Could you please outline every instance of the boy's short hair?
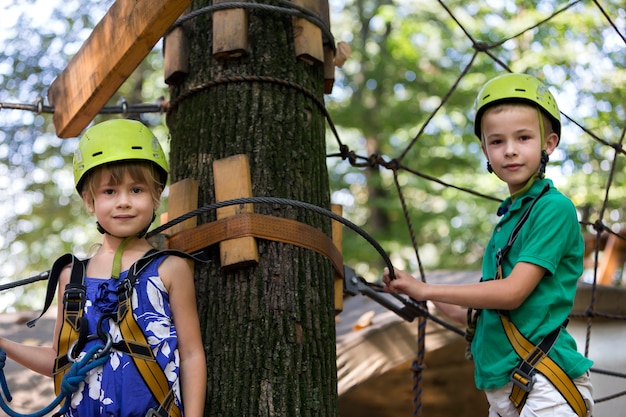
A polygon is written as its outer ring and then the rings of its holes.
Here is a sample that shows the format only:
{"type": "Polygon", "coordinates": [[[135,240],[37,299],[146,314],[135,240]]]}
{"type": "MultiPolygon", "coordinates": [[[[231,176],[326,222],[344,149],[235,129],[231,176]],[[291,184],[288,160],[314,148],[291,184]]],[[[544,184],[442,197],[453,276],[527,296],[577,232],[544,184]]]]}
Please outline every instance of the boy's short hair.
{"type": "Polygon", "coordinates": [[[481,123],[484,112],[491,107],[500,103],[525,103],[539,109],[549,118],[552,131],[558,135],[560,140],[561,130],[560,113],[555,98],[545,86],[536,78],[530,75],[517,73],[508,73],[494,78],[487,82],[480,91],[475,101],[475,110],[474,131],[477,137],[482,141],[482,130],[481,123]]]}
{"type": "MultiPolygon", "coordinates": [[[[505,109],[513,107],[525,107],[530,108],[536,111],[537,107],[527,102],[519,101],[504,101],[495,104],[484,109],[482,112],[480,121],[482,126],[482,119],[487,113],[492,112],[499,112],[505,109]]],[[[543,128],[546,135],[554,132],[554,125],[551,117],[543,110],[539,108],[541,116],[541,120],[543,124],[543,128]]]]}

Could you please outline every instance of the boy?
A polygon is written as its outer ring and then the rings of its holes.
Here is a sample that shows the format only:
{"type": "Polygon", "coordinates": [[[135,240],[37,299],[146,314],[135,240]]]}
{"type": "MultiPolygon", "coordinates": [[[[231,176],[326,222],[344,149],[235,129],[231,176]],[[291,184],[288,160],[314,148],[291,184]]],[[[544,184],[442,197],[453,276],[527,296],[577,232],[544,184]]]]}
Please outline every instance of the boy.
{"type": "Polygon", "coordinates": [[[468,306],[472,322],[467,334],[474,336],[471,345],[475,366],[475,381],[478,388],[485,390],[490,406],[489,417],[569,416],[590,417],[593,404],[588,370],[593,363],[577,351],[576,343],[564,328],[574,301],[577,282],[582,273],[584,248],[575,208],[569,199],[556,190],[550,180],[543,177],[549,156],[559,143],[561,126],[559,110],[551,93],[534,77],[523,74],[508,74],[492,79],[482,88],[476,100],[475,130],[487,160],[488,169],[508,185],[510,195],[498,208],[499,221],[486,248],[483,261],[481,282],[467,285],[435,285],[423,283],[404,271],[395,271],[395,280],[391,280],[389,270],[385,271],[383,278],[387,291],[403,293],[419,301],[432,300],[450,317],[458,319],[466,315],[468,306]],[[479,309],[472,316],[472,309],[479,309]]]}

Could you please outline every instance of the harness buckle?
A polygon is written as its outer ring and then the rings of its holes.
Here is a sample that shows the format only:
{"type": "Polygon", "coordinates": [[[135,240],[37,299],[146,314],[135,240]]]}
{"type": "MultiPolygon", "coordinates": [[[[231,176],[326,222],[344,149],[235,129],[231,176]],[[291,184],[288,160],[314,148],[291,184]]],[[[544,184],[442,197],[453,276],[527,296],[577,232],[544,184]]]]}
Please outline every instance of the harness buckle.
{"type": "Polygon", "coordinates": [[[129,279],[124,279],[118,284],[117,288],[117,292],[118,298],[127,297],[130,292],[131,292],[133,288],[133,284],[131,283],[129,279]]]}
{"type": "Polygon", "coordinates": [[[510,381],[524,391],[528,393],[531,391],[536,379],[534,369],[530,372],[525,372],[518,367],[511,372],[510,381]]]}
{"type": "Polygon", "coordinates": [[[169,414],[162,409],[162,407],[158,406],[160,407],[154,408],[154,407],[149,409],[146,413],[144,417],[169,417],[169,414]]]}
{"type": "Polygon", "coordinates": [[[85,288],[81,285],[76,286],[69,283],[67,283],[63,298],[63,303],[66,310],[75,311],[79,311],[85,299],[85,288]]]}

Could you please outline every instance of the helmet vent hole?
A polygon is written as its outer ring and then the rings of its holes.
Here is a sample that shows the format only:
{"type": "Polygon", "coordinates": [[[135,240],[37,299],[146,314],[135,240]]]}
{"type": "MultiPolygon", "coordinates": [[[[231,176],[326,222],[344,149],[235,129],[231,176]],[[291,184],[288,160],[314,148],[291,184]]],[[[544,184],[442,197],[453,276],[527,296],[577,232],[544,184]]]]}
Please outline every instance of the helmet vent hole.
{"type": "Polygon", "coordinates": [[[103,152],[100,151],[100,152],[93,153],[92,156],[94,157],[102,155],[103,152]]]}
{"type": "Polygon", "coordinates": [[[526,92],[526,89],[518,88],[516,88],[515,91],[526,92]]]}
{"type": "Polygon", "coordinates": [[[139,150],[144,149],[140,146],[132,146],[131,149],[135,150],[139,150]]]}

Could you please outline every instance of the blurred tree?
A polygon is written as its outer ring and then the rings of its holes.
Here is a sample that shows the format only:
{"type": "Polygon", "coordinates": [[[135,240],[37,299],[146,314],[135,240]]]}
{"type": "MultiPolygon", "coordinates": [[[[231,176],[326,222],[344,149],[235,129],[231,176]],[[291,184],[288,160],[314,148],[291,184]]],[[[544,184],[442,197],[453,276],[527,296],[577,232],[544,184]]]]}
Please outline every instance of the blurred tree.
{"type": "MultiPolygon", "coordinates": [[[[77,139],[62,140],[57,138],[50,114],[1,109],[0,115],[0,283],[12,282],[47,270],[55,258],[68,251],[85,256],[93,245],[101,239],[74,188],[71,162],[77,139]]],[[[65,67],[111,4],[111,0],[88,1],[72,0],[64,3],[32,0],[28,1],[7,1],[3,8],[3,28],[0,32],[0,102],[34,105],[39,102],[44,105],[48,87],[54,79],[65,67]]],[[[166,92],[162,76],[161,50],[157,47],[111,100],[110,104],[115,105],[123,97],[130,103],[154,102],[166,92]]],[[[27,308],[38,308],[42,305],[45,283],[39,283],[0,293],[0,311],[27,308]]],[[[167,134],[161,115],[148,115],[141,116],[149,125],[155,125],[158,136],[164,138],[167,134]]],[[[97,121],[116,116],[98,116],[97,121]]]]}
{"type": "MultiPolygon", "coordinates": [[[[551,0],[533,1],[463,1],[407,0],[399,1],[337,0],[331,3],[332,31],[338,41],[350,43],[354,54],[338,73],[333,92],[327,99],[327,107],[344,143],[364,159],[375,153],[387,161],[397,158],[411,170],[503,199],[506,194],[500,183],[486,172],[479,145],[472,133],[472,103],[481,84],[502,70],[501,65],[482,51],[471,61],[477,46],[467,36],[487,45],[496,44],[488,52],[514,71],[528,71],[547,82],[565,115],[562,141],[550,164],[549,174],[580,209],[582,218],[594,222],[599,216],[615,230],[625,227],[623,201],[626,190],[624,152],[618,145],[624,134],[626,91],[626,17],[621,0],[593,2],[551,0]],[[435,115],[430,118],[470,62],[471,68],[435,115]],[[616,150],[622,156],[612,167],[616,150]],[[611,172],[611,189],[607,192],[611,172]]],[[[0,282],[18,279],[48,268],[51,259],[67,250],[85,254],[98,238],[73,189],[70,159],[76,141],[56,139],[50,115],[2,109],[0,113],[0,282]]],[[[68,0],[62,4],[38,0],[5,0],[2,4],[2,24],[0,48],[0,102],[34,104],[75,53],[113,0],[68,0]]],[[[422,258],[427,268],[478,268],[484,243],[494,221],[495,202],[449,188],[402,170],[398,172],[422,258]]],[[[343,204],[345,215],[375,235],[400,266],[417,267],[391,172],[380,167],[356,168],[340,158],[328,159],[333,200],[343,204]]],[[[153,102],[166,91],[162,78],[160,45],[111,101],[115,105],[122,96],[129,102],[153,102]]],[[[347,262],[374,278],[380,275],[380,265],[372,260],[374,252],[359,237],[346,232],[344,247],[347,262]]],[[[39,304],[41,295],[20,289],[0,294],[0,308],[31,307],[39,304]]],[[[142,115],[162,139],[168,134],[161,115],[142,115]]],[[[337,153],[337,142],[329,133],[327,141],[327,153],[337,153]]]]}
{"type": "MultiPolygon", "coordinates": [[[[349,148],[365,158],[378,153],[387,161],[398,160],[409,169],[398,171],[398,178],[407,204],[422,262],[428,268],[479,269],[483,245],[494,222],[497,203],[447,187],[413,174],[417,172],[451,184],[500,198],[506,197],[506,191],[498,180],[486,172],[484,158],[473,132],[473,101],[482,83],[506,69],[534,74],[550,87],[565,114],[563,137],[559,150],[552,158],[549,174],[560,188],[585,212],[597,217],[604,201],[609,169],[615,154],[614,147],[603,145],[576,125],[583,126],[608,144],[617,145],[624,134],[624,79],[626,72],[620,63],[625,61],[625,15],[619,1],[604,2],[602,11],[595,4],[561,1],[522,2],[518,1],[408,1],[388,2],[357,0],[341,2],[331,13],[335,18],[333,30],[339,40],[350,43],[353,54],[341,71],[327,106],[349,148]],[[480,52],[471,60],[480,44],[488,53],[480,52]]],[[[367,229],[391,252],[398,266],[417,269],[416,260],[390,171],[379,167],[350,167],[346,161],[330,159],[329,170],[335,199],[345,202],[347,215],[367,229]]],[[[617,160],[608,201],[606,223],[617,229],[625,223],[620,201],[624,193],[624,157],[617,160]]],[[[355,236],[347,235],[344,241],[344,252],[347,263],[360,263],[361,272],[374,279],[380,275],[380,266],[366,261],[372,254],[355,236]]],[[[329,139],[329,154],[337,151],[329,139]]]]}

